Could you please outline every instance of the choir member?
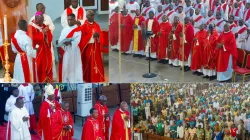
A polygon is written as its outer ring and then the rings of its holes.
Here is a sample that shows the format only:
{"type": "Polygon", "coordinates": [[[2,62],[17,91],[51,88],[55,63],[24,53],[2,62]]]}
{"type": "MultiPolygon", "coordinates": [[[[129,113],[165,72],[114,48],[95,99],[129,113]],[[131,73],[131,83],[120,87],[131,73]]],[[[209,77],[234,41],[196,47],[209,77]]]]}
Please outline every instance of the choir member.
{"type": "Polygon", "coordinates": [[[240,18],[239,23],[235,30],[236,30],[235,37],[236,35],[236,42],[237,48],[239,48],[245,50],[246,48],[246,43],[248,35],[247,30],[248,27],[245,25],[243,19],[241,19],[240,18]]]}
{"type": "Polygon", "coordinates": [[[142,15],[142,17],[143,15],[146,20],[149,18],[149,12],[152,11],[155,15],[155,10],[152,6],[151,8],[150,1],[151,0],[146,0],[144,5],[143,6],[142,13],[141,11],[142,15]]]}
{"type": "Polygon", "coordinates": [[[236,28],[237,26],[235,22],[234,21],[234,17],[235,16],[231,15],[230,14],[228,22],[230,26],[230,31],[234,32],[232,33],[235,34],[236,32],[236,28]]]}
{"type": "Polygon", "coordinates": [[[227,20],[228,20],[229,12],[229,7],[228,3],[224,0],[221,0],[221,6],[223,10],[224,15],[224,19],[227,20]]]}
{"type": "Polygon", "coordinates": [[[200,14],[200,9],[197,8],[195,11],[195,15],[193,17],[194,33],[195,35],[200,29],[200,27],[203,23],[204,25],[204,19],[203,15],[200,14]]]}
{"type": "Polygon", "coordinates": [[[157,9],[158,9],[155,15],[155,18],[158,20],[159,24],[162,22],[162,17],[164,14],[163,9],[162,11],[162,7],[160,4],[157,9]]]}
{"type": "Polygon", "coordinates": [[[11,39],[11,43],[12,51],[17,54],[14,65],[14,73],[13,78],[17,80],[19,82],[33,82],[33,78],[32,61],[33,58],[36,58],[36,52],[37,48],[33,49],[32,45],[32,41],[30,37],[26,34],[28,27],[27,22],[24,20],[20,20],[18,23],[19,30],[18,30],[12,35],[11,39]]]}
{"type": "Polygon", "coordinates": [[[179,21],[182,23],[184,23],[185,13],[183,11],[183,6],[181,5],[179,5],[177,9],[179,9],[175,12],[175,16],[178,16],[179,17],[179,21]]]}
{"type": "Polygon", "coordinates": [[[175,11],[173,10],[173,6],[171,3],[169,6],[168,12],[167,10],[165,14],[167,15],[167,16],[171,24],[175,22],[174,21],[175,11]]]}
{"type": "Polygon", "coordinates": [[[126,4],[126,9],[128,9],[128,13],[133,19],[136,15],[136,10],[139,9],[140,9],[140,7],[138,3],[134,0],[130,0],[130,2],[126,4]]]}
{"type": "Polygon", "coordinates": [[[216,30],[217,30],[219,34],[223,32],[224,30],[224,26],[226,23],[222,17],[221,18],[221,13],[219,12],[216,13],[216,18],[213,22],[216,26],[216,30]]]}
{"type": "Polygon", "coordinates": [[[208,28],[209,24],[213,22],[215,19],[215,17],[213,15],[213,11],[211,10],[208,11],[208,15],[204,20],[204,24],[207,26],[205,26],[208,31],[208,28]]]}
{"type": "Polygon", "coordinates": [[[200,10],[200,14],[205,17],[206,15],[205,14],[205,10],[203,2],[204,1],[198,0],[195,1],[198,3],[194,4],[193,8],[194,6],[194,9],[199,9],[200,10]]]}
{"type": "Polygon", "coordinates": [[[184,11],[186,16],[188,17],[192,17],[194,13],[195,10],[194,9],[192,5],[191,4],[191,0],[186,0],[186,5],[184,7],[184,11]]]}
{"type": "Polygon", "coordinates": [[[218,15],[216,14],[219,13],[220,13],[222,18],[224,17],[223,7],[222,9],[221,5],[220,0],[214,0],[214,5],[212,9],[209,10],[213,10],[214,16],[218,15]]]}
{"type": "Polygon", "coordinates": [[[243,11],[239,8],[239,4],[237,1],[235,4],[234,2],[234,7],[231,14],[234,16],[234,20],[235,24],[238,24],[238,21],[241,19],[243,19],[243,11]]]}
{"type": "Polygon", "coordinates": [[[78,1],[80,0],[71,0],[71,6],[65,9],[61,16],[61,23],[63,27],[64,28],[68,26],[68,21],[67,19],[68,15],[72,14],[73,13],[75,15],[76,19],[76,23],[78,26],[83,25],[86,19],[86,12],[84,8],[78,5],[78,1]]]}

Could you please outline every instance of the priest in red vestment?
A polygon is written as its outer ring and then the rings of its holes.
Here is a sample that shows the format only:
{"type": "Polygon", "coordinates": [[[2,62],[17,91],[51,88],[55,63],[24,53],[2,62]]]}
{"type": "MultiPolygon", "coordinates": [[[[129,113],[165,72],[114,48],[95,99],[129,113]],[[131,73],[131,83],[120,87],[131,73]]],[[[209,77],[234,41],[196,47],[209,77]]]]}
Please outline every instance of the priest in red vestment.
{"type": "Polygon", "coordinates": [[[190,70],[191,62],[191,48],[193,44],[194,36],[194,28],[191,22],[190,21],[190,17],[185,17],[184,20],[185,25],[184,30],[184,35],[185,40],[181,39],[181,47],[179,51],[179,64],[181,67],[183,62],[184,64],[184,70],[185,72],[190,70]],[[183,55],[183,48],[182,50],[183,46],[184,48],[184,54],[183,55]],[[182,41],[184,41],[184,46],[183,45],[182,41]],[[183,56],[184,55],[184,60],[183,61],[183,56]]]}
{"type": "Polygon", "coordinates": [[[109,37],[111,49],[115,51],[118,51],[118,45],[117,47],[118,43],[119,35],[118,36],[119,24],[118,22],[120,21],[117,19],[121,18],[121,14],[119,12],[119,7],[116,7],[114,10],[114,12],[110,18],[109,21],[110,19],[109,32],[109,37]]]}
{"type": "Polygon", "coordinates": [[[103,138],[106,138],[103,140],[109,140],[109,135],[110,119],[109,112],[107,106],[106,107],[107,100],[106,96],[102,95],[101,95],[99,99],[99,101],[97,101],[94,107],[96,110],[97,108],[98,114],[98,118],[96,119],[98,119],[101,131],[101,134],[103,138]]]}
{"type": "Polygon", "coordinates": [[[54,126],[52,124],[52,119],[55,114],[57,110],[61,109],[60,105],[55,99],[54,93],[54,89],[52,85],[48,85],[48,86],[44,88],[46,89],[45,94],[49,95],[48,96],[48,98],[41,104],[39,116],[38,127],[38,133],[42,139],[47,140],[52,140],[53,138],[53,134],[54,126]]]}
{"type": "Polygon", "coordinates": [[[98,113],[97,109],[93,108],[90,111],[90,115],[87,119],[83,127],[81,140],[103,140],[102,134],[100,126],[98,119],[98,113]]]}
{"type": "Polygon", "coordinates": [[[82,34],[81,41],[79,45],[80,47],[82,57],[83,73],[83,78],[85,82],[104,82],[105,80],[104,70],[104,66],[102,58],[102,52],[104,52],[103,45],[103,39],[102,32],[98,23],[97,24],[94,20],[95,13],[93,11],[89,10],[88,12],[87,10],[87,19],[83,26],[81,26],[82,34]]]}
{"type": "Polygon", "coordinates": [[[207,39],[207,31],[203,28],[205,28],[204,26],[206,25],[202,24],[200,26],[200,30],[195,34],[194,41],[192,48],[192,54],[191,69],[193,72],[193,74],[197,74],[198,76],[202,75],[202,63],[203,58],[202,54],[207,44],[205,44],[205,40],[207,39]]]}
{"type": "Polygon", "coordinates": [[[236,61],[238,56],[237,51],[236,42],[234,34],[230,30],[230,26],[229,24],[225,24],[224,28],[224,32],[221,33],[217,41],[217,47],[218,51],[216,68],[217,74],[217,80],[222,82],[223,81],[229,81],[232,77],[233,69],[236,68],[236,61]]]}
{"type": "Polygon", "coordinates": [[[55,114],[54,114],[52,118],[53,134],[53,138],[56,140],[72,140],[73,134],[74,136],[74,131],[73,120],[71,114],[68,110],[69,110],[69,103],[67,102],[63,102],[61,106],[61,109],[57,110],[55,114]]]}
{"type": "Polygon", "coordinates": [[[144,48],[145,50],[143,39],[142,32],[142,28],[145,28],[145,18],[140,14],[140,10],[138,8],[136,11],[136,15],[134,19],[133,34],[133,49],[134,57],[139,57],[139,58],[143,57],[144,53],[144,48]]]}
{"type": "Polygon", "coordinates": [[[182,32],[182,28],[183,26],[179,20],[179,18],[180,17],[176,16],[174,18],[174,23],[172,25],[172,30],[169,36],[169,44],[168,48],[169,60],[169,64],[175,66],[175,67],[179,66],[178,62],[178,58],[179,50],[181,44],[180,40],[180,36],[182,32]]]}
{"type": "Polygon", "coordinates": [[[166,15],[165,14],[162,18],[162,23],[160,25],[160,31],[158,35],[159,35],[159,46],[157,55],[158,57],[159,63],[163,63],[164,64],[168,63],[168,53],[167,55],[168,50],[167,50],[168,48],[169,38],[168,38],[171,31],[172,26],[169,21],[166,15]]]}
{"type": "Polygon", "coordinates": [[[216,79],[216,71],[215,71],[217,56],[216,58],[217,51],[216,47],[217,43],[216,41],[217,41],[219,35],[217,31],[216,32],[215,23],[214,25],[213,23],[208,26],[209,30],[207,32],[207,39],[205,41],[206,47],[205,45],[204,50],[202,54],[203,60],[202,64],[203,66],[203,72],[204,78],[209,78],[210,81],[216,79]]]}
{"type": "Polygon", "coordinates": [[[147,43],[145,51],[147,59],[157,60],[157,52],[159,44],[159,38],[158,34],[160,30],[159,22],[158,21],[154,16],[154,12],[152,11],[149,12],[149,17],[146,21],[146,31],[148,32],[152,32],[152,34],[147,41],[147,43]],[[149,56],[149,51],[150,53],[150,59],[149,56]],[[150,52],[149,50],[150,47],[150,52]]]}
{"type": "Polygon", "coordinates": [[[127,9],[123,9],[121,19],[121,25],[120,23],[121,32],[120,30],[121,36],[120,34],[121,39],[119,40],[121,40],[120,47],[120,51],[125,54],[130,54],[131,52],[131,44],[133,32],[133,20],[129,13],[128,15],[128,11],[127,9]]]}
{"type": "Polygon", "coordinates": [[[43,23],[44,21],[43,13],[39,12],[37,12],[35,16],[35,20],[31,22],[29,26],[28,27],[27,35],[32,39],[32,46],[37,49],[36,57],[37,58],[33,59],[33,72],[34,82],[52,82],[53,78],[52,65],[53,65],[51,49],[51,44],[53,36],[48,26],[47,26],[43,23]]]}
{"type": "Polygon", "coordinates": [[[131,128],[130,121],[130,113],[128,111],[128,106],[126,102],[121,102],[120,106],[121,107],[117,109],[114,114],[112,124],[112,128],[110,140],[131,140],[131,131],[130,126],[131,128]]]}

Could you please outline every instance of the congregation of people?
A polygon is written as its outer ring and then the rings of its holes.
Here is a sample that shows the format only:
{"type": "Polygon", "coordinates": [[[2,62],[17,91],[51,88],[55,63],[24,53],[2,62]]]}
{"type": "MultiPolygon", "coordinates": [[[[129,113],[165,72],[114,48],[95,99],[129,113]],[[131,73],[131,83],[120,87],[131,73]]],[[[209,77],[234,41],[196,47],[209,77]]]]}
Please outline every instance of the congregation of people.
{"type": "Polygon", "coordinates": [[[242,50],[249,51],[250,47],[249,29],[250,25],[250,1],[246,0],[184,0],[162,0],[159,2],[151,0],[146,0],[139,4],[136,0],[130,0],[129,2],[121,4],[120,1],[112,0],[110,2],[110,44],[112,51],[121,51],[122,54],[127,55],[133,54],[133,57],[144,58],[154,61],[158,60],[158,63],[165,64],[175,67],[183,67],[185,72],[191,70],[194,74],[210,80],[214,80],[227,82],[231,80],[234,69],[237,68],[236,63],[238,57],[237,48],[242,50]]]}
{"type": "Polygon", "coordinates": [[[175,139],[194,140],[246,140],[250,139],[250,116],[249,103],[250,97],[249,90],[249,84],[224,84],[210,83],[205,86],[202,84],[182,84],[132,84],[131,89],[132,97],[131,101],[134,124],[134,133],[141,133],[162,136],[175,139]]]}
{"type": "Polygon", "coordinates": [[[13,52],[17,54],[14,65],[14,70],[13,79],[21,83],[26,82],[68,82],[72,83],[95,82],[105,82],[104,67],[102,57],[102,53],[107,51],[103,47],[104,38],[99,24],[95,20],[95,12],[91,10],[85,11],[85,9],[77,4],[80,2],[77,0],[71,0],[71,6],[65,9],[61,16],[61,25],[64,27],[58,40],[53,37],[55,26],[52,20],[46,11],[46,7],[43,3],[39,3],[35,6],[37,11],[30,21],[22,20],[18,21],[18,29],[11,37],[11,45],[13,52]],[[59,60],[58,66],[55,61],[56,56],[54,52],[55,47],[57,49],[59,60]],[[56,39],[56,45],[51,42],[56,39]]]}

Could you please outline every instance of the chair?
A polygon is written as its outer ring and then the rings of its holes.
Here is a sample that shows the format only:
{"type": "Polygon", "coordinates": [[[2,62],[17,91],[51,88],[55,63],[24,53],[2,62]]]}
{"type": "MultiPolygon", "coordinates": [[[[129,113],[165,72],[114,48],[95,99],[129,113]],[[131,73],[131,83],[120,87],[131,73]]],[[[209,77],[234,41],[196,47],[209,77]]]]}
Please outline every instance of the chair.
{"type": "MultiPolygon", "coordinates": [[[[245,59],[246,53],[244,50],[237,48],[238,57],[237,62],[237,70],[239,68],[243,68],[244,66],[245,59]],[[239,65],[240,63],[240,67],[239,65]]],[[[233,71],[233,77],[234,77],[236,77],[235,73],[233,71]]],[[[235,78],[232,78],[232,81],[235,82],[234,79],[235,78]]]]}
{"type": "Polygon", "coordinates": [[[237,67],[239,68],[234,69],[234,76],[233,74],[234,78],[233,76],[234,83],[236,80],[237,73],[238,74],[243,76],[243,84],[247,75],[248,77],[250,74],[250,54],[247,55],[247,56],[245,68],[237,67]]]}

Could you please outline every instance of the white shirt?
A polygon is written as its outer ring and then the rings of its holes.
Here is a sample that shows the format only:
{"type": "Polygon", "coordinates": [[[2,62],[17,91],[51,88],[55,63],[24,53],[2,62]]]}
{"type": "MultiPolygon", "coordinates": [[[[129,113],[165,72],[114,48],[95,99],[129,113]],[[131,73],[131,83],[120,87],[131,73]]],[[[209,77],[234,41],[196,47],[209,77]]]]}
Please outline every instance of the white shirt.
{"type": "MultiPolygon", "coordinates": [[[[78,21],[82,22],[81,23],[81,25],[83,25],[86,19],[86,12],[84,8],[80,6],[78,6],[75,10],[72,6],[68,7],[71,8],[73,15],[74,13],[77,21],[78,14],[78,10],[80,7],[83,8],[83,15],[84,13],[83,18],[83,19],[78,21]]],[[[68,26],[67,15],[67,10],[66,8],[61,16],[61,23],[63,27],[64,28],[68,26]]]]}
{"type": "Polygon", "coordinates": [[[184,127],[182,126],[178,126],[177,129],[177,137],[182,138],[184,137],[184,127]]]}
{"type": "Polygon", "coordinates": [[[16,100],[18,97],[14,97],[12,94],[7,100],[6,102],[5,109],[6,112],[11,112],[12,110],[15,106],[16,100]]]}
{"type": "Polygon", "coordinates": [[[139,4],[137,2],[133,2],[132,5],[130,2],[126,4],[126,9],[128,9],[128,14],[130,14],[133,19],[136,15],[135,12],[135,10],[139,10],[140,8],[139,4]],[[134,12],[133,13],[131,12],[133,9],[134,12]]]}
{"type": "Polygon", "coordinates": [[[218,19],[216,19],[213,22],[216,25],[216,29],[218,31],[219,34],[222,33],[224,31],[224,25],[227,23],[225,21],[222,21],[223,19],[220,19],[218,20],[218,19]],[[219,25],[219,26],[217,26],[217,23],[221,22],[219,25]],[[221,21],[222,21],[222,22],[221,21]]]}
{"type": "Polygon", "coordinates": [[[112,11],[118,6],[119,6],[118,2],[117,1],[113,3],[109,2],[109,14],[110,18],[113,12],[112,11]]]}

